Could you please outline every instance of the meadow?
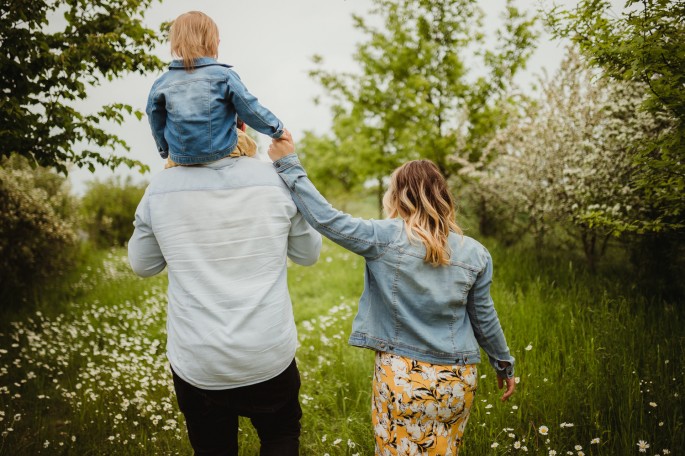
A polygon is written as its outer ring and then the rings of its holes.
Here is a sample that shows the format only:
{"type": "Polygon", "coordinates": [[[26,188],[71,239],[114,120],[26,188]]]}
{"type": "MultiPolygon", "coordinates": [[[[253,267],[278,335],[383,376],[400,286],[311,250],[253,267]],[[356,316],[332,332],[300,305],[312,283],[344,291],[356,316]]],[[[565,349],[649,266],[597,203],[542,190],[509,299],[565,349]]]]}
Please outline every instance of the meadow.
{"type": "MultiPolygon", "coordinates": [[[[496,263],[492,294],[513,354],[517,360],[517,392],[509,402],[501,403],[493,370],[486,364],[479,365],[479,386],[461,456],[514,454],[579,455],[680,454],[685,447],[683,365],[685,342],[683,303],[666,301],[631,283],[619,272],[593,276],[577,263],[551,258],[541,259],[522,250],[505,249],[494,241],[485,241],[496,263]]],[[[0,327],[0,455],[141,455],[192,454],[174,396],[165,350],[166,275],[140,280],[129,271],[125,250],[117,249],[98,253],[65,283],[66,290],[34,307],[4,312],[0,327]]],[[[301,455],[373,455],[373,437],[370,422],[370,392],[373,352],[350,347],[346,343],[362,286],[363,260],[325,241],[319,264],[309,268],[289,264],[289,281],[300,341],[297,358],[302,377],[301,400],[304,412],[301,455]]],[[[241,455],[258,455],[258,443],[253,429],[247,420],[241,422],[241,455]]]]}

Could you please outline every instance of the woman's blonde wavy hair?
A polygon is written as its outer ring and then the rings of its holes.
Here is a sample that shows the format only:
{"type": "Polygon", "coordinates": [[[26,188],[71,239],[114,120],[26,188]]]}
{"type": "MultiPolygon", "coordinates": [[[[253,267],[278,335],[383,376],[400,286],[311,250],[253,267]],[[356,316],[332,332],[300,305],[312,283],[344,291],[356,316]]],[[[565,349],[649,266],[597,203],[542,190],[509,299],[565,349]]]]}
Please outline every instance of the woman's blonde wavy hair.
{"type": "Polygon", "coordinates": [[[383,201],[384,209],[389,218],[401,217],[404,221],[407,234],[410,240],[420,239],[426,247],[426,255],[424,260],[434,266],[447,265],[449,261],[451,253],[448,242],[449,233],[454,232],[461,235],[462,231],[456,223],[454,199],[445,179],[436,165],[428,160],[414,160],[406,163],[395,170],[392,174],[388,190],[384,196],[383,201]]]}
{"type": "Polygon", "coordinates": [[[184,67],[188,71],[194,70],[194,60],[203,57],[207,57],[218,58],[219,31],[217,25],[210,17],[203,13],[198,11],[190,11],[179,16],[172,22],[169,35],[172,56],[183,60],[184,67]]]}

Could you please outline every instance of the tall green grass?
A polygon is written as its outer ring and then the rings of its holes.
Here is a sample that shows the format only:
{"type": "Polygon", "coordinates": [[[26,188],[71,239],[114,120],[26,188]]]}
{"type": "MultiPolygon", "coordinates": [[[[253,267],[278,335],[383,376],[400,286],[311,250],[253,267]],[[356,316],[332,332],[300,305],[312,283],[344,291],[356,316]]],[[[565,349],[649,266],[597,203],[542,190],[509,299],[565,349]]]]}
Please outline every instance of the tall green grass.
{"type": "MultiPolygon", "coordinates": [[[[512,352],[517,359],[517,392],[509,402],[500,403],[494,372],[486,363],[479,365],[480,382],[461,455],[512,454],[558,454],[615,455],[640,454],[637,445],[640,439],[651,445],[645,454],[678,454],[685,448],[682,355],[685,342],[682,302],[665,302],[622,282],[592,276],[573,263],[552,259],[539,259],[524,252],[505,249],[487,241],[496,265],[492,294],[512,352]]],[[[129,273],[123,251],[112,251],[85,267],[71,285],[75,291],[67,303],[61,295],[54,311],[39,309],[13,315],[14,323],[0,322],[0,454],[15,455],[54,454],[191,454],[182,418],[176,405],[164,352],[166,276],[143,280],[129,273]]],[[[302,377],[303,434],[301,441],[303,455],[373,455],[373,437],[370,421],[370,396],[373,352],[347,346],[346,342],[362,286],[363,260],[325,241],[320,261],[312,268],[289,265],[289,282],[300,340],[297,358],[302,377]]],[[[241,421],[241,455],[255,455],[258,451],[257,437],[248,420],[241,421]]]]}

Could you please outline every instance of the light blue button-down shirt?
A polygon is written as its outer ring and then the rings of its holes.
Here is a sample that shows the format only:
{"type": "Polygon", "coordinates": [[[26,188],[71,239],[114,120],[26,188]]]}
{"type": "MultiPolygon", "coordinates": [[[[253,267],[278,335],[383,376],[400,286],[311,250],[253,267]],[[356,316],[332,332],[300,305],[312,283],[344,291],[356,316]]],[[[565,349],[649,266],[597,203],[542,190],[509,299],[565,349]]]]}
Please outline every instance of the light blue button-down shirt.
{"type": "Polygon", "coordinates": [[[306,222],[298,211],[287,189],[270,164],[250,157],[223,159],[203,166],[170,168],[160,172],[152,180],[135,213],[135,230],[128,246],[130,263],[134,271],[145,278],[168,268],[167,354],[174,371],[186,382],[203,389],[226,389],[258,383],[274,377],[286,369],[293,359],[297,345],[297,336],[287,284],[287,257],[300,265],[311,265],[318,259],[322,238],[306,222]]]}

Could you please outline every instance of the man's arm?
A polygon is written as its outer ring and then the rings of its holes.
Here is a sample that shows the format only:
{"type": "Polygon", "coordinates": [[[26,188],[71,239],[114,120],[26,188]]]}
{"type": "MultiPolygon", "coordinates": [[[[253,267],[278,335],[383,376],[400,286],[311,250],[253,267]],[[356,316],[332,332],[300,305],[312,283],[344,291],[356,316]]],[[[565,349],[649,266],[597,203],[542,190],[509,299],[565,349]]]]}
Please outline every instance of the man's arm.
{"type": "Polygon", "coordinates": [[[322,244],[321,235],[317,232],[307,223],[298,211],[295,216],[291,219],[291,226],[288,241],[288,257],[294,262],[300,265],[307,266],[313,265],[318,260],[322,244]]]}
{"type": "Polygon", "coordinates": [[[128,244],[128,253],[130,265],[135,273],[143,277],[150,277],[162,271],[166,267],[166,262],[152,229],[149,216],[149,202],[147,190],[136,210],[134,225],[134,232],[128,244]]]}

